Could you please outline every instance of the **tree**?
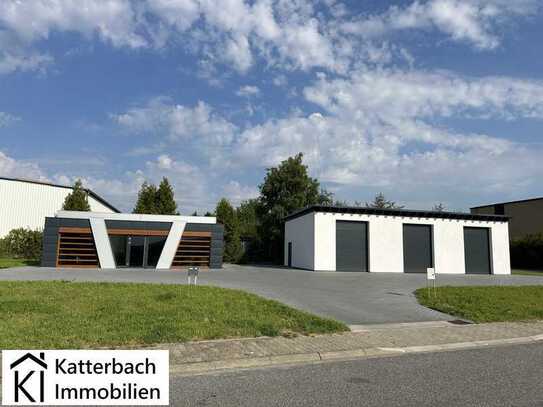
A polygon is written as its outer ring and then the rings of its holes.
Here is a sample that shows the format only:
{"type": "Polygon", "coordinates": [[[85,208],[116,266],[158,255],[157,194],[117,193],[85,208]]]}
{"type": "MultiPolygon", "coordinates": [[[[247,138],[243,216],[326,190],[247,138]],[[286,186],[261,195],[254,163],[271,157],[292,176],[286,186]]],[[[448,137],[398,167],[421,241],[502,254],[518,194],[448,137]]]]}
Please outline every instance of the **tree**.
{"type": "Polygon", "coordinates": [[[241,202],[240,206],[236,209],[236,212],[239,224],[241,237],[245,238],[256,239],[257,235],[257,221],[258,199],[250,199],[245,201],[241,202]]]}
{"type": "Polygon", "coordinates": [[[161,182],[158,188],[153,184],[148,183],[144,181],[138,194],[138,199],[132,213],[146,214],[178,215],[177,206],[175,201],[173,188],[166,177],[164,177],[161,182]]]}
{"type": "Polygon", "coordinates": [[[83,188],[82,183],[79,178],[74,184],[72,192],[66,196],[62,209],[64,210],[77,211],[89,211],[91,210],[90,206],[88,202],[88,195],[87,191],[83,188]]]}
{"type": "Polygon", "coordinates": [[[259,218],[257,215],[259,203],[257,199],[250,199],[242,202],[236,210],[237,216],[240,228],[240,235],[244,254],[241,261],[248,262],[261,259],[264,251],[260,237],[258,233],[259,218]]]}
{"type": "Polygon", "coordinates": [[[138,193],[138,198],[135,206],[132,213],[143,214],[157,214],[156,200],[157,190],[155,186],[144,181],[138,193]]]}
{"type": "Polygon", "coordinates": [[[434,211],[438,212],[442,212],[446,210],[446,209],[443,203],[440,202],[440,203],[434,205],[432,209],[434,211]]]}
{"type": "Polygon", "coordinates": [[[319,182],[308,175],[307,166],[302,164],[304,154],[300,153],[281,162],[279,166],[268,169],[263,183],[259,186],[261,195],[258,199],[258,206],[257,215],[259,219],[258,233],[267,252],[268,259],[279,263],[283,259],[284,218],[290,213],[307,206],[317,204],[328,205],[332,204],[331,194],[321,189],[319,182]]]}
{"type": "Polygon", "coordinates": [[[177,205],[174,198],[174,191],[167,178],[163,177],[155,196],[156,204],[156,213],[164,215],[174,215],[179,214],[177,211],[177,205]]]}
{"type": "Polygon", "coordinates": [[[404,208],[404,206],[398,205],[394,201],[390,201],[385,198],[384,194],[380,192],[380,193],[375,196],[374,200],[370,203],[366,202],[366,207],[370,208],[389,209],[400,209],[404,208]]]}
{"type": "Polygon", "coordinates": [[[235,210],[227,199],[223,198],[217,203],[216,212],[217,222],[224,225],[224,258],[225,262],[235,263],[239,261],[243,255],[243,251],[240,238],[238,217],[235,210]]]}

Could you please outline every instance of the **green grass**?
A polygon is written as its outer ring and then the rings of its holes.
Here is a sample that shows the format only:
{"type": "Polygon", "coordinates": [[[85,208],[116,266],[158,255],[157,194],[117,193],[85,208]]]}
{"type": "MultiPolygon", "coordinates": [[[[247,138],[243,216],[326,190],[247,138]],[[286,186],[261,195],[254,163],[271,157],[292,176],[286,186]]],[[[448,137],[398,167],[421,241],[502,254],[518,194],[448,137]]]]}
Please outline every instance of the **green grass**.
{"type": "Polygon", "coordinates": [[[45,282],[0,282],[0,349],[27,348],[80,348],[110,346],[123,346],[236,337],[275,336],[285,334],[329,333],[349,330],[344,324],[294,309],[283,304],[241,291],[204,286],[110,283],[75,283],[64,281],[45,282]]]}
{"type": "Polygon", "coordinates": [[[512,274],[515,275],[521,275],[534,276],[538,276],[543,277],[543,270],[512,270],[512,274]]]}
{"type": "Polygon", "coordinates": [[[40,264],[37,260],[19,259],[11,258],[6,258],[0,257],[0,269],[5,268],[15,267],[26,266],[35,266],[40,264]]]}
{"type": "Polygon", "coordinates": [[[435,296],[425,288],[418,289],[415,293],[420,303],[425,306],[452,315],[479,323],[489,322],[543,320],[543,286],[499,286],[449,287],[437,287],[435,296]]]}

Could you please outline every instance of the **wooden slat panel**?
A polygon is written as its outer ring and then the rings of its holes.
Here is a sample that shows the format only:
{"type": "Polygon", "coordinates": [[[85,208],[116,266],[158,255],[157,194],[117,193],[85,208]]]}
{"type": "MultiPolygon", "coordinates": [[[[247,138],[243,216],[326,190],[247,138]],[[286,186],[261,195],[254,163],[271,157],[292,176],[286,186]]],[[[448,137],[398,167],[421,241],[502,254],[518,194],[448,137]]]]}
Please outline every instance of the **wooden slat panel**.
{"type": "Polygon", "coordinates": [[[211,237],[211,232],[204,231],[200,232],[192,231],[184,231],[182,235],[182,239],[186,237],[211,237]]]}
{"type": "Polygon", "coordinates": [[[172,264],[172,268],[185,268],[193,265],[206,268],[209,266],[211,245],[211,232],[184,232],[180,241],[172,264]]]}
{"type": "Polygon", "coordinates": [[[91,234],[91,230],[90,228],[72,227],[60,227],[59,229],[59,233],[84,233],[91,234]]]}
{"type": "Polygon", "coordinates": [[[94,252],[95,251],[94,247],[63,247],[62,250],[64,252],[70,252],[77,251],[77,252],[84,251],[82,252],[90,251],[94,252]]]}
{"type": "Polygon", "coordinates": [[[94,243],[80,243],[66,242],[62,242],[61,240],[60,245],[61,243],[62,247],[79,247],[77,246],[90,247],[90,246],[94,247],[94,243]]]}
{"type": "Polygon", "coordinates": [[[96,254],[94,253],[62,253],[62,250],[61,253],[58,255],[62,258],[71,257],[88,257],[97,258],[96,254]]]}
{"type": "Polygon", "coordinates": [[[62,230],[59,234],[57,249],[57,256],[56,263],[57,267],[84,268],[99,267],[99,261],[94,243],[94,240],[89,228],[59,228],[62,230]]]}

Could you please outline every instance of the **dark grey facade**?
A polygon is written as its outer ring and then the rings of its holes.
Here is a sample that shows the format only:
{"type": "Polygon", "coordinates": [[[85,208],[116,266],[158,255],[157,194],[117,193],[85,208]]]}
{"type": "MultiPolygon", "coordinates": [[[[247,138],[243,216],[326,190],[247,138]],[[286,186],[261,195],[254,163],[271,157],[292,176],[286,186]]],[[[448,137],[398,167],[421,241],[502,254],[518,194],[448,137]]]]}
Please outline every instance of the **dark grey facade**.
{"type": "Polygon", "coordinates": [[[524,238],[529,235],[543,234],[543,197],[509,202],[498,203],[470,208],[471,214],[482,215],[504,215],[510,217],[509,226],[509,236],[511,240],[524,238]]]}
{"type": "Polygon", "coordinates": [[[90,228],[90,222],[86,219],[73,219],[50,217],[46,217],[43,234],[43,244],[41,266],[46,267],[56,267],[59,235],[59,228],[62,226],[67,227],[90,228]]]}
{"type": "MultiPolygon", "coordinates": [[[[45,222],[43,240],[43,248],[41,265],[44,267],[55,267],[59,266],[59,239],[64,228],[76,228],[91,229],[90,222],[88,219],[80,219],[56,217],[46,217],[45,222]]],[[[212,269],[222,267],[223,255],[223,243],[224,227],[220,224],[196,223],[187,223],[183,232],[183,239],[186,232],[203,232],[210,234],[209,249],[209,264],[204,265],[212,269]]],[[[142,234],[142,231],[157,232],[163,232],[162,236],[166,236],[172,227],[172,222],[113,220],[106,219],[105,224],[108,231],[114,230],[118,233],[126,229],[126,235],[131,235],[136,231],[142,234]]],[[[87,253],[96,252],[92,234],[88,241],[83,240],[79,237],[74,237],[71,239],[81,239],[72,241],[84,241],[84,246],[87,253]]],[[[91,253],[85,256],[92,257],[91,253]]]]}

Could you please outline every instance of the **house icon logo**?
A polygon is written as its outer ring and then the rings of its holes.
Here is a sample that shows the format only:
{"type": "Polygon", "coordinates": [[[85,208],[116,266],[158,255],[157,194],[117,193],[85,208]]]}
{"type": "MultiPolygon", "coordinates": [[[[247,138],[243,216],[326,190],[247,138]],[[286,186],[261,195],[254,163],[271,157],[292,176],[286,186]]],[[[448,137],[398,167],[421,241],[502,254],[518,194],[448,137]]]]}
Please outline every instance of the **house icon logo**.
{"type": "Polygon", "coordinates": [[[23,401],[33,403],[44,403],[45,373],[47,366],[44,352],[40,352],[38,357],[32,353],[28,352],[10,364],[10,370],[13,374],[14,396],[14,401],[18,403],[23,401]]]}

